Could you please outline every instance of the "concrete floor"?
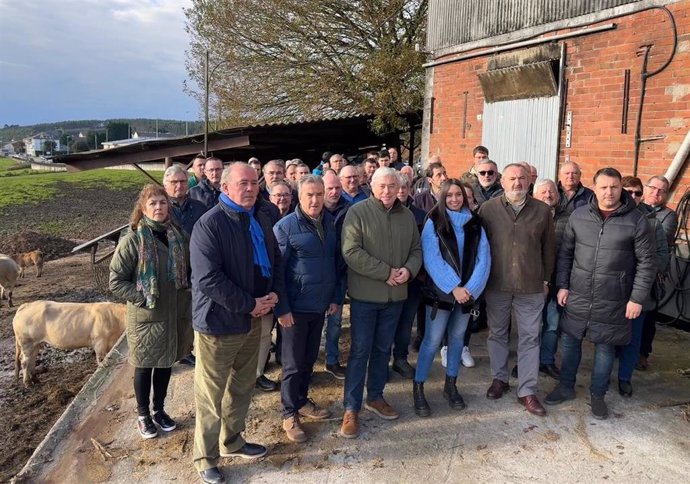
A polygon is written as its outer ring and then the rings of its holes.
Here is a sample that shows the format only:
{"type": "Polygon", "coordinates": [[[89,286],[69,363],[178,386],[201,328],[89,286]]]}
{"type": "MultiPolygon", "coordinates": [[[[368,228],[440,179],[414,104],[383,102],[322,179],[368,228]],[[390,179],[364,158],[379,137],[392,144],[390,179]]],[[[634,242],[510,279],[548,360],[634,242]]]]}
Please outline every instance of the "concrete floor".
{"type": "MultiPolygon", "coordinates": [[[[588,389],[592,346],[586,343],[576,400],[548,409],[547,418],[532,417],[516,401],[515,389],[501,400],[489,401],[483,395],[491,382],[485,332],[473,335],[471,347],[478,366],[461,370],[459,387],[469,407],[462,412],[452,411],[441,397],[443,373],[438,356],[426,387],[433,413],[430,418],[419,419],[412,410],[411,383],[394,376],[386,389],[386,399],[400,411],[401,419],[386,423],[367,411],[361,412],[362,432],[358,439],[348,440],[338,436],[342,406],[342,384],[321,371],[323,363],[318,363],[311,396],[334,411],[332,421],[305,424],[311,439],[305,444],[291,444],[280,429],[279,394],[258,394],[254,399],[247,424],[247,439],[269,446],[269,455],[256,462],[222,458],[220,464],[230,482],[332,483],[343,482],[484,482],[511,483],[534,482],[562,483],[601,482],[690,482],[690,379],[677,371],[690,368],[690,334],[660,326],[649,371],[635,373],[633,399],[619,397],[615,375],[607,398],[611,415],[607,421],[597,421],[590,415],[588,389]]],[[[73,418],[61,423],[64,437],[35,456],[19,481],[46,482],[200,482],[191,463],[194,421],[193,370],[183,367],[175,367],[166,411],[179,421],[179,429],[153,440],[142,441],[136,431],[131,368],[123,361],[115,366],[105,392],[94,400],[83,399],[73,418]]],[[[540,379],[540,398],[553,388],[556,382],[542,375],[540,379]]],[[[278,368],[269,374],[278,378],[278,368]]]]}

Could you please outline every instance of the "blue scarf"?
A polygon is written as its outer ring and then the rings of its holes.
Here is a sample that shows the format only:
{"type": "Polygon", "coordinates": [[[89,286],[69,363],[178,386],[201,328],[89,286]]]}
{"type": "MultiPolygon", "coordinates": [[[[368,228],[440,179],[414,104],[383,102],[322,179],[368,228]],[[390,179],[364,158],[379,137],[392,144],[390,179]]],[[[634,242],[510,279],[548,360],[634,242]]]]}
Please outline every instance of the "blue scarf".
{"type": "Polygon", "coordinates": [[[253,247],[253,260],[254,264],[260,267],[263,277],[268,278],[271,276],[271,264],[268,255],[263,232],[261,225],[254,216],[255,206],[250,211],[238,205],[230,199],[224,193],[220,193],[220,201],[230,208],[241,213],[248,213],[250,222],[250,231],[253,247]]]}

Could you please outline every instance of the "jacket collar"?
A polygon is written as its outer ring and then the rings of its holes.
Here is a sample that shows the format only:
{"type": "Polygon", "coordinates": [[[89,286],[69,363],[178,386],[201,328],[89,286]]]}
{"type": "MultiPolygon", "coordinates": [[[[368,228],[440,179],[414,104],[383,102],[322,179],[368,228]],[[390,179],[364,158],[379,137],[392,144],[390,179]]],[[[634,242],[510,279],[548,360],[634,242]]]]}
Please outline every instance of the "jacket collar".
{"type": "Polygon", "coordinates": [[[395,199],[394,203],[390,209],[386,209],[382,202],[378,198],[377,200],[374,196],[370,196],[368,200],[372,200],[371,204],[372,203],[379,209],[385,212],[396,212],[402,210],[403,206],[399,199],[395,199]]]}
{"type": "MultiPolygon", "coordinates": [[[[622,190],[621,195],[621,205],[616,209],[612,215],[612,217],[619,216],[623,215],[637,208],[637,205],[629,194],[626,190],[622,190]]],[[[596,195],[593,195],[590,200],[590,211],[596,215],[600,216],[600,211],[598,205],[596,195]]]]}

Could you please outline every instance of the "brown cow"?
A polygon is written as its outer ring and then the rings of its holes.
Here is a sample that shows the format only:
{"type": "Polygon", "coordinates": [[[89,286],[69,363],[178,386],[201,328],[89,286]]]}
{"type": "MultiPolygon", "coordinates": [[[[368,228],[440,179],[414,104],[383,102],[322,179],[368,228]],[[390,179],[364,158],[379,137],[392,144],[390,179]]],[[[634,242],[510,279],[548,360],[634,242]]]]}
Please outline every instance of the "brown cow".
{"type": "Polygon", "coordinates": [[[44,256],[41,250],[38,249],[33,251],[25,253],[16,254],[12,256],[12,257],[20,268],[19,278],[24,278],[24,269],[31,265],[35,265],[37,272],[36,277],[40,278],[42,274],[44,262],[44,256]]]}
{"type": "Polygon", "coordinates": [[[0,254],[0,307],[1,305],[1,300],[7,296],[9,308],[13,306],[12,298],[13,290],[16,284],[20,270],[15,261],[10,257],[6,255],[0,254]]]}
{"type": "Polygon", "coordinates": [[[20,306],[13,320],[13,325],[16,343],[15,378],[19,378],[20,364],[23,371],[23,381],[26,387],[36,382],[34,374],[36,358],[43,343],[65,350],[91,346],[95,350],[98,365],[114,345],[126,327],[125,305],[107,302],[95,303],[62,303],[50,301],[35,301],[20,306]]]}

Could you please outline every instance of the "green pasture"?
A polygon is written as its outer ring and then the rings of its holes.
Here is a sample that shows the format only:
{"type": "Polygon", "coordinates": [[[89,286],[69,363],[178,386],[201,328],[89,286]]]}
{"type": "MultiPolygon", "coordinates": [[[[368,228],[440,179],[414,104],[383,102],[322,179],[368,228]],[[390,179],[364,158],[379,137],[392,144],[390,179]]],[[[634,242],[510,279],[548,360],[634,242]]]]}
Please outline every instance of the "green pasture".
{"type": "MultiPolygon", "coordinates": [[[[62,172],[40,172],[25,168],[19,169],[12,169],[17,166],[16,160],[0,157],[0,208],[12,205],[18,205],[33,204],[56,197],[61,191],[62,183],[73,184],[77,187],[92,188],[100,188],[115,191],[133,188],[140,188],[150,180],[137,170],[123,170],[101,169],[70,173],[62,172]]],[[[150,173],[157,179],[161,181],[163,172],[155,171],[150,173]]]]}

